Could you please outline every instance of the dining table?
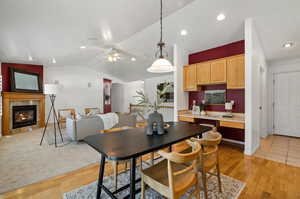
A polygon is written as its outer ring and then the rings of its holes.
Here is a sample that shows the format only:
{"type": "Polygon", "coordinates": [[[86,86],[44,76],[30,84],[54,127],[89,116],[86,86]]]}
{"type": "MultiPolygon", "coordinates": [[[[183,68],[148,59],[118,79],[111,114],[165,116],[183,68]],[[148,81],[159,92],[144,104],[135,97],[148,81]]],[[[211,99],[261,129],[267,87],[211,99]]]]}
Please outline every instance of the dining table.
{"type": "Polygon", "coordinates": [[[212,127],[203,126],[185,122],[168,122],[168,127],[163,135],[147,135],[145,129],[146,128],[138,128],[126,129],[115,132],[104,134],[99,133],[95,135],[87,136],[83,141],[100,153],[100,165],[97,188],[96,198],[100,199],[102,190],[106,192],[107,195],[114,199],[116,199],[116,194],[130,188],[130,193],[125,198],[135,199],[136,195],[141,189],[136,189],[136,184],[141,180],[136,178],[136,159],[146,154],[165,148],[171,148],[172,145],[193,137],[201,136],[202,133],[209,131],[212,127]],[[106,159],[115,161],[130,160],[130,183],[112,192],[107,187],[103,185],[104,172],[106,159]]]}

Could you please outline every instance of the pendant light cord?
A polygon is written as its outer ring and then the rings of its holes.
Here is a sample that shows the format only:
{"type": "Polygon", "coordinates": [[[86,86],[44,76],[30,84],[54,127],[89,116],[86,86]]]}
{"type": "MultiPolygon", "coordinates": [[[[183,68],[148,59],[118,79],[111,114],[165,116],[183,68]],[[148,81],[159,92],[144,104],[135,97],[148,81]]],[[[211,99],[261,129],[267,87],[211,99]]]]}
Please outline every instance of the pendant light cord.
{"type": "Polygon", "coordinates": [[[162,30],[163,26],[162,28],[162,0],[160,0],[160,42],[158,43],[159,49],[159,58],[163,58],[163,51],[162,53],[163,49],[164,43],[163,44],[162,37],[163,35],[162,30]]]}
{"type": "Polygon", "coordinates": [[[162,33],[163,35],[162,30],[162,0],[160,2],[161,9],[160,10],[160,30],[161,28],[160,35],[160,41],[162,44],[162,33]]]}

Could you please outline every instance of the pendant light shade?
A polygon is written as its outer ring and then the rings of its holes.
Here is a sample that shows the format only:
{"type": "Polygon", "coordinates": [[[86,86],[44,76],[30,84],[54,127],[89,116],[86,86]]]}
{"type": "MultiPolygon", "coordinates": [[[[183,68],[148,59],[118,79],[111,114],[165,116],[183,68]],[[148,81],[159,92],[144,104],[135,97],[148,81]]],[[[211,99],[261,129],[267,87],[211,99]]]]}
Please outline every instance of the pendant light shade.
{"type": "Polygon", "coordinates": [[[156,55],[157,58],[153,63],[147,70],[148,72],[155,73],[162,73],[173,72],[174,70],[174,68],[170,62],[165,58],[168,56],[164,56],[163,53],[163,48],[165,47],[165,43],[162,40],[162,0],[160,0],[160,6],[161,4],[160,11],[160,41],[157,45],[159,49],[156,55]],[[158,55],[160,56],[157,56],[158,55]]]}
{"type": "Polygon", "coordinates": [[[168,60],[163,58],[158,58],[160,59],[155,60],[151,66],[151,67],[148,68],[147,71],[153,73],[163,73],[172,72],[174,70],[172,65],[168,60]]]}

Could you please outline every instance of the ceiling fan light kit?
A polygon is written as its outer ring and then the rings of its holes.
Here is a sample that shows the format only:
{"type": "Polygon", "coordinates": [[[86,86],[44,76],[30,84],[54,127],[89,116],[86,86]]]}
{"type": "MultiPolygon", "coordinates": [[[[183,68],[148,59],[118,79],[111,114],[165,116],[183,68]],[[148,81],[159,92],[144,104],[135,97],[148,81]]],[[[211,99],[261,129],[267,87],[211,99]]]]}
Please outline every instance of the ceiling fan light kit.
{"type": "Polygon", "coordinates": [[[120,54],[118,52],[117,53],[115,49],[112,49],[110,53],[109,53],[107,58],[109,62],[115,62],[121,59],[120,54]]]}
{"type": "Polygon", "coordinates": [[[166,59],[167,55],[167,53],[166,52],[164,57],[163,48],[165,47],[165,43],[162,40],[162,0],[160,0],[160,41],[157,45],[159,49],[156,55],[157,58],[153,63],[147,70],[148,72],[155,73],[162,73],[173,72],[174,70],[174,68],[170,62],[166,59]],[[160,56],[157,56],[158,55],[160,56]]]}

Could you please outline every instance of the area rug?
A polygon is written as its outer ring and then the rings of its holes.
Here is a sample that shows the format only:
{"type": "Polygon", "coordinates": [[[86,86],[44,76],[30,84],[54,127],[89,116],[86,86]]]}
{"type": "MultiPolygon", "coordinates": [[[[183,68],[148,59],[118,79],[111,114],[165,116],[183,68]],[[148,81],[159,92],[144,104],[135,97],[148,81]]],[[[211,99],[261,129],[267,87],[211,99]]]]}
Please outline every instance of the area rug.
{"type": "MultiPolygon", "coordinates": [[[[99,154],[93,149],[83,142],[81,143],[72,142],[66,138],[66,135],[65,129],[61,130],[65,139],[64,143],[58,142],[58,146],[56,149],[51,138],[51,134],[53,134],[53,129],[49,128],[49,133],[48,131],[42,146],[39,145],[42,134],[42,129],[39,129],[24,133],[17,134],[10,136],[5,136],[0,139],[0,193],[6,192],[53,177],[93,164],[99,161],[99,154]]],[[[57,141],[61,139],[58,134],[57,141]]]]}
{"type": "MultiPolygon", "coordinates": [[[[218,193],[218,185],[216,177],[211,177],[208,181],[208,195],[209,199],[237,199],[240,194],[245,187],[246,183],[230,177],[223,175],[221,177],[223,193],[218,193]]],[[[96,197],[97,186],[97,182],[93,182],[93,183],[83,186],[79,188],[63,194],[63,199],[95,199],[96,197]]],[[[121,187],[129,183],[130,176],[129,171],[121,173],[118,177],[118,187],[121,187]]],[[[147,188],[145,198],[154,199],[162,199],[164,198],[152,189],[147,188]]],[[[104,184],[107,188],[112,189],[113,187],[113,180],[112,176],[105,176],[104,179],[104,184]]],[[[119,198],[123,198],[130,193],[128,189],[116,195],[119,198]]],[[[110,199],[110,197],[102,190],[101,199],[110,199]]],[[[182,197],[182,199],[187,198],[189,194],[187,194],[182,197]]],[[[201,198],[204,198],[204,194],[201,190],[201,198]]],[[[137,173],[137,179],[139,176],[139,172],[135,172],[137,173]]],[[[137,198],[140,198],[140,194],[137,194],[137,198]]],[[[198,180],[201,182],[201,175],[198,180]]],[[[140,187],[139,183],[136,188],[140,187]]],[[[193,190],[188,191],[192,192],[193,190]]]]}

